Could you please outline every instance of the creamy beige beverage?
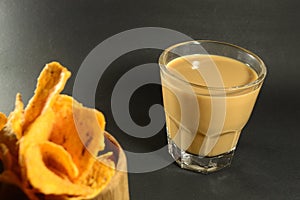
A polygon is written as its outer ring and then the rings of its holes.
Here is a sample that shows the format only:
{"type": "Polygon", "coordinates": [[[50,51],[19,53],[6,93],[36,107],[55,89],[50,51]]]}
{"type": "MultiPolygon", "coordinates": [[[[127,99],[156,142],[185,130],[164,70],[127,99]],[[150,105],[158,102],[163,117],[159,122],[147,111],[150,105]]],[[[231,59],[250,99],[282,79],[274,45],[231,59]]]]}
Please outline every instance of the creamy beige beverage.
{"type": "Polygon", "coordinates": [[[256,87],[246,87],[242,90],[235,90],[234,87],[245,85],[255,81],[258,77],[257,73],[247,65],[237,60],[226,57],[214,55],[205,55],[195,54],[176,58],[167,64],[167,70],[174,75],[167,76],[162,74],[163,97],[166,116],[166,123],[168,131],[168,135],[179,148],[183,149],[192,154],[211,157],[229,152],[235,149],[242,129],[248,120],[256,100],[260,88],[260,84],[256,87]],[[180,89],[180,85],[176,83],[174,76],[186,83],[191,83],[190,90],[180,89]],[[182,120],[182,110],[181,106],[185,106],[190,114],[185,114],[185,120],[182,120]],[[213,92],[206,87],[221,88],[225,88],[225,90],[214,90],[213,92]],[[198,105],[190,105],[194,96],[198,105]],[[212,119],[218,119],[218,123],[214,123],[212,119]],[[212,114],[212,104],[215,110],[212,114]],[[196,128],[193,127],[196,119],[196,128]],[[234,89],[226,90],[229,87],[234,89]],[[198,111],[200,115],[195,115],[198,111]]]}

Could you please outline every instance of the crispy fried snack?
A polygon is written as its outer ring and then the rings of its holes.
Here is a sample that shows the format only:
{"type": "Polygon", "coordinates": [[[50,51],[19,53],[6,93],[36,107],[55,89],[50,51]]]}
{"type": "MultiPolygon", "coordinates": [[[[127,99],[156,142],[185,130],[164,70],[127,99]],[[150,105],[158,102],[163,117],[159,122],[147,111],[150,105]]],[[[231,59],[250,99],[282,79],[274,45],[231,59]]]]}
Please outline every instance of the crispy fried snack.
{"type": "Polygon", "coordinates": [[[17,186],[26,194],[29,199],[89,199],[98,195],[110,181],[115,173],[115,164],[110,158],[111,152],[97,158],[99,152],[104,150],[105,145],[104,141],[105,119],[103,114],[97,110],[84,107],[84,106],[69,96],[60,94],[71,74],[68,70],[57,62],[48,63],[39,76],[35,93],[25,108],[20,94],[16,94],[15,109],[7,118],[4,114],[0,113],[0,159],[4,170],[0,174],[0,182],[5,182],[17,186]]]}

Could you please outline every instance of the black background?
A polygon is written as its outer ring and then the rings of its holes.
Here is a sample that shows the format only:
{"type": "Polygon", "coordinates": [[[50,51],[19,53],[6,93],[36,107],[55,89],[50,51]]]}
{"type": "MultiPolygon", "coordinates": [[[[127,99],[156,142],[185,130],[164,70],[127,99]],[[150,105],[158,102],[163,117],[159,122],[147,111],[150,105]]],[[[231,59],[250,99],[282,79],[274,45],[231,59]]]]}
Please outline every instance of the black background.
{"type": "MultiPolygon", "coordinates": [[[[109,37],[126,30],[141,27],[164,27],[184,33],[195,39],[209,39],[223,41],[239,45],[256,53],[264,60],[269,71],[252,116],[243,132],[231,167],[210,175],[203,175],[183,170],[173,163],[162,169],[153,172],[137,174],[128,174],[131,200],[190,199],[300,199],[299,120],[300,105],[299,86],[300,69],[299,36],[300,2],[296,0],[276,1],[269,0],[235,1],[208,0],[138,1],[104,0],[93,1],[87,0],[78,1],[68,0],[46,1],[32,0],[25,1],[9,0],[1,0],[0,8],[0,110],[7,114],[13,109],[15,94],[21,92],[26,103],[33,94],[37,77],[46,62],[58,60],[70,69],[73,75],[63,92],[71,94],[76,73],[84,59],[94,47],[109,37]]],[[[110,107],[110,97],[113,86],[124,73],[136,65],[151,62],[156,62],[160,51],[150,49],[132,52],[121,57],[112,64],[99,83],[105,86],[96,91],[96,107],[105,113],[107,120],[107,130],[117,137],[126,150],[144,152],[156,149],[166,144],[164,130],[155,136],[147,140],[131,138],[121,131],[116,125],[112,117],[110,107]],[[123,70],[115,70],[121,65],[123,70]]],[[[160,88],[156,85],[146,85],[138,90],[132,98],[131,115],[139,125],[146,125],[149,121],[147,110],[151,104],[161,102],[160,88]]]]}

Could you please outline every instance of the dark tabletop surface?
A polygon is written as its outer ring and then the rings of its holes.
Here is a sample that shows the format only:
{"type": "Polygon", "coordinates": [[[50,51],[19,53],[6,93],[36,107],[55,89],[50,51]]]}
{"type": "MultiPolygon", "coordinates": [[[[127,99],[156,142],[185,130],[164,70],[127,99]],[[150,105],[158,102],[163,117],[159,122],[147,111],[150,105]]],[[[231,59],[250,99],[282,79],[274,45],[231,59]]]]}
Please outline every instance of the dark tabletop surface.
{"type": "MultiPolygon", "coordinates": [[[[154,0],[142,1],[102,0],[95,1],[85,0],[80,1],[66,0],[54,1],[46,0],[42,1],[36,0],[21,1],[13,0],[1,0],[0,6],[0,111],[8,114],[13,109],[15,94],[20,91],[25,102],[32,96],[37,77],[45,63],[54,60],[59,61],[71,70],[73,74],[63,93],[72,94],[77,72],[86,57],[93,48],[110,37],[123,31],[143,27],[163,27],[183,33],[195,39],[209,39],[233,43],[255,52],[264,60],[268,70],[268,74],[251,117],[243,132],[231,167],[210,175],[204,175],[182,170],[174,163],[153,171],[141,173],[129,173],[130,200],[195,199],[300,199],[299,118],[300,111],[299,80],[300,74],[299,37],[300,1],[294,0],[278,1],[262,0],[232,0],[222,1],[214,0],[158,1],[154,0]]],[[[122,75],[141,64],[157,62],[161,49],[141,48],[119,56],[109,65],[98,83],[94,100],[96,108],[102,110],[107,119],[107,130],[117,138],[126,151],[140,153],[154,151],[166,145],[165,131],[164,127],[150,138],[136,138],[129,135],[118,126],[112,115],[111,98],[114,87],[122,75]]],[[[146,84],[135,91],[130,99],[128,107],[132,119],[140,126],[147,125],[150,121],[148,114],[150,106],[161,102],[160,84],[146,84]]],[[[156,74],[148,74],[154,79],[159,78],[158,69],[156,74]]],[[[82,103],[89,104],[83,97],[82,103]]],[[[113,46],[110,51],[120,47],[113,46]]]]}

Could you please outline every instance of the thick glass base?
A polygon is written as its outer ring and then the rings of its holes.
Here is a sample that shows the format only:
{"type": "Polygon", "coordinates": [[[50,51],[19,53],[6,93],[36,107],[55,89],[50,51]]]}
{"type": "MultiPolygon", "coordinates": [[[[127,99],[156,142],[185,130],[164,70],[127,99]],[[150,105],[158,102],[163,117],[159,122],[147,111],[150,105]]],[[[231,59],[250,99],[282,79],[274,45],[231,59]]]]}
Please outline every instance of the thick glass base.
{"type": "Polygon", "coordinates": [[[169,138],[168,139],[168,148],[169,152],[174,159],[181,168],[187,169],[193,171],[199,172],[205,174],[209,174],[209,173],[217,171],[226,167],[230,166],[234,154],[234,150],[231,151],[227,153],[212,157],[208,157],[191,154],[182,150],[169,138]]]}

